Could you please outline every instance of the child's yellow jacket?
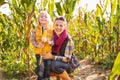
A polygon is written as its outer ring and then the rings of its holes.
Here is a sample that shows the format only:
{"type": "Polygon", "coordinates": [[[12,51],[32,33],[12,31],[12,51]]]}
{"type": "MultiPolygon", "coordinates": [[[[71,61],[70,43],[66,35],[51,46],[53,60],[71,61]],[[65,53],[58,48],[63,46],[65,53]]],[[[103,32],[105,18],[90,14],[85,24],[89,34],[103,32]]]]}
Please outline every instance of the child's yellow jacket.
{"type": "Polygon", "coordinates": [[[52,50],[52,46],[46,42],[43,41],[44,38],[48,40],[48,41],[52,41],[53,36],[52,38],[53,32],[53,30],[51,29],[47,29],[43,31],[42,32],[42,28],[43,27],[39,26],[35,28],[35,40],[38,44],[42,43],[44,46],[45,47],[41,48],[34,47],[34,50],[35,54],[40,54],[50,52],[51,54],[52,50]]]}

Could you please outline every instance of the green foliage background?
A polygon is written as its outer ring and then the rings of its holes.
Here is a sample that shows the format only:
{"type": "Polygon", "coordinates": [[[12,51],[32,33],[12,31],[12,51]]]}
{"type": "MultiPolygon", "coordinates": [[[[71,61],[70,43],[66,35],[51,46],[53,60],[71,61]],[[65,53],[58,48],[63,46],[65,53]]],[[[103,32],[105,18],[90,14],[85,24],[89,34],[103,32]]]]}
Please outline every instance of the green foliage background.
{"type": "Polygon", "coordinates": [[[86,11],[86,9],[82,8],[78,8],[78,14],[74,16],[73,16],[75,8],[80,6],[77,4],[81,1],[79,0],[59,0],[59,2],[55,2],[54,0],[39,0],[37,4],[35,0],[8,0],[8,2],[4,2],[4,0],[0,0],[0,6],[4,5],[5,4],[9,4],[10,9],[11,13],[8,17],[4,14],[0,13],[0,53],[1,67],[3,68],[7,75],[14,76],[20,74],[26,74],[27,76],[31,76],[31,74],[35,72],[33,71],[34,67],[35,59],[33,51],[33,47],[30,42],[30,33],[33,28],[34,28],[37,21],[37,16],[40,10],[47,10],[53,20],[55,16],[59,15],[63,15],[66,17],[68,24],[68,30],[74,41],[75,45],[75,54],[78,55],[79,59],[86,59],[84,58],[92,59],[97,63],[101,64],[103,68],[111,68],[116,57],[120,49],[120,0],[105,0],[105,2],[99,1],[103,4],[96,4],[96,10],[90,11],[86,11]],[[107,12],[107,10],[106,10],[109,5],[110,7],[111,12],[107,12]]]}

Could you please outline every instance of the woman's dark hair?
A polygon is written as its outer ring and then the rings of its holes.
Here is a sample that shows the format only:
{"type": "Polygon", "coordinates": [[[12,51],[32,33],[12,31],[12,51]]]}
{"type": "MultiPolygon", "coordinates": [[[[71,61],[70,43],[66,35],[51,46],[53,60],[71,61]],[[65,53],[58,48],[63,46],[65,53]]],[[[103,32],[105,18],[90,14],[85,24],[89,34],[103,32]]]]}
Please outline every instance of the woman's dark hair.
{"type": "Polygon", "coordinates": [[[62,16],[59,16],[55,18],[55,22],[57,20],[65,21],[66,23],[66,19],[62,16]]]}

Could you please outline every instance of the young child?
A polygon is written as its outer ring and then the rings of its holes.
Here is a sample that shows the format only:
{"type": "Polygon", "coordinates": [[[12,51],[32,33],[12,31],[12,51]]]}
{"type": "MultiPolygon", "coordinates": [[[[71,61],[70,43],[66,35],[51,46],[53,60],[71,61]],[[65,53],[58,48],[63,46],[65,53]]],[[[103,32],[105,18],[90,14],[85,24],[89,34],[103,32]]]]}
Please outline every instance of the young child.
{"type": "Polygon", "coordinates": [[[51,54],[52,50],[53,41],[52,40],[52,33],[53,35],[52,31],[53,32],[50,23],[51,25],[51,20],[49,14],[45,11],[41,11],[38,17],[38,25],[35,29],[35,30],[32,34],[32,42],[34,46],[34,50],[36,58],[37,63],[37,67],[36,67],[35,71],[38,77],[38,80],[44,80],[42,79],[46,80],[50,80],[50,67],[51,61],[46,59],[42,59],[42,56],[43,55],[51,54]],[[41,59],[42,60],[42,64],[41,61],[41,59]]]}

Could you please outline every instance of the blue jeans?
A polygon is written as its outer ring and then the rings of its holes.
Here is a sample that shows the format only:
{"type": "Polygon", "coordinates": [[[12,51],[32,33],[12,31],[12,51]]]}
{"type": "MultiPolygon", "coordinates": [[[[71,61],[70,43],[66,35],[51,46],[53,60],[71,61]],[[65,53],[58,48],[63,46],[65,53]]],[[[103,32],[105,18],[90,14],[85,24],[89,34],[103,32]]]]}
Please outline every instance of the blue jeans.
{"type": "Polygon", "coordinates": [[[40,62],[40,55],[38,54],[35,55],[36,59],[36,64],[37,66],[35,68],[35,72],[38,77],[38,79],[36,80],[40,80],[43,79],[43,75],[44,69],[43,62],[41,65],[40,62]]]}
{"type": "Polygon", "coordinates": [[[70,68],[69,64],[61,61],[52,61],[51,64],[51,68],[52,72],[54,72],[60,74],[64,72],[66,70],[68,72],[70,68]]]}
{"type": "Polygon", "coordinates": [[[43,59],[42,63],[44,64],[44,68],[43,77],[46,78],[50,78],[50,74],[51,64],[51,60],[47,60],[43,59]]]}
{"type": "Polygon", "coordinates": [[[36,57],[36,61],[37,67],[35,69],[35,73],[37,74],[38,78],[37,80],[41,80],[45,78],[48,78],[49,80],[50,76],[50,71],[51,65],[50,67],[51,63],[51,60],[48,60],[42,59],[42,63],[40,65],[40,55],[39,54],[35,55],[36,57]]]}

